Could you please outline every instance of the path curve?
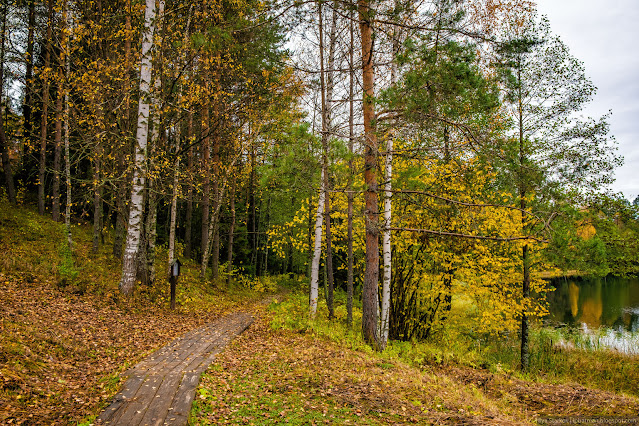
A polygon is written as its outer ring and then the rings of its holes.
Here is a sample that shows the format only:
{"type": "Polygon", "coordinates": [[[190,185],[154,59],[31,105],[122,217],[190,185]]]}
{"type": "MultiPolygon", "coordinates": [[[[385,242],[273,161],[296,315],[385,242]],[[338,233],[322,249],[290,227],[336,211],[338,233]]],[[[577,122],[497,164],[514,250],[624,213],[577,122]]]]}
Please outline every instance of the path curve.
{"type": "Polygon", "coordinates": [[[99,415],[96,424],[103,425],[186,425],[200,377],[212,362],[215,356],[236,336],[243,332],[255,319],[248,313],[239,312],[226,316],[200,328],[190,331],[152,354],[124,374],[128,377],[121,391],[114,398],[111,404],[99,415]]]}

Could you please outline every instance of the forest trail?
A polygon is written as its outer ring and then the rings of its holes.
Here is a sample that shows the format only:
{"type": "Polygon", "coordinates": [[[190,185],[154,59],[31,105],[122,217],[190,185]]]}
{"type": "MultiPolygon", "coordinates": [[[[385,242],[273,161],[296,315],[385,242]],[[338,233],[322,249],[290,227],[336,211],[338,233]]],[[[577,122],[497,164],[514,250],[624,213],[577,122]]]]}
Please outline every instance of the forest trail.
{"type": "Polygon", "coordinates": [[[156,351],[124,374],[128,377],[121,391],[115,396],[113,401],[98,417],[97,424],[108,425],[186,425],[193,400],[201,375],[209,366],[217,353],[223,350],[232,339],[246,330],[255,318],[248,313],[240,312],[228,315],[197,329],[191,331],[156,351]]]}

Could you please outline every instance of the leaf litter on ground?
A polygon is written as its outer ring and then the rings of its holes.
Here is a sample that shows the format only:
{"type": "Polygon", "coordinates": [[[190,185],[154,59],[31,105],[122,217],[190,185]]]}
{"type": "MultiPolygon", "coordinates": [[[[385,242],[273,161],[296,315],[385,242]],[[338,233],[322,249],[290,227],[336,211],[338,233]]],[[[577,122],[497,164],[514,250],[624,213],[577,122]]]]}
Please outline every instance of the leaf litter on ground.
{"type": "Polygon", "coordinates": [[[222,310],[195,312],[180,310],[173,311],[151,304],[142,305],[137,301],[123,299],[115,302],[110,297],[91,294],[72,294],[46,282],[25,282],[11,275],[0,274],[0,403],[0,424],[68,424],[96,414],[116,391],[120,382],[119,374],[128,366],[138,361],[145,355],[188,331],[213,320],[222,314],[222,310]]]}
{"type": "Polygon", "coordinates": [[[560,385],[526,381],[509,375],[461,366],[432,365],[418,368],[396,360],[384,360],[374,354],[354,350],[308,331],[272,330],[268,318],[262,317],[220,354],[202,379],[191,415],[191,423],[199,425],[218,424],[245,424],[249,425],[294,424],[357,424],[383,425],[392,424],[465,424],[469,425],[504,424],[530,424],[541,416],[636,416],[639,411],[639,399],[586,388],[579,385],[560,385]]]}

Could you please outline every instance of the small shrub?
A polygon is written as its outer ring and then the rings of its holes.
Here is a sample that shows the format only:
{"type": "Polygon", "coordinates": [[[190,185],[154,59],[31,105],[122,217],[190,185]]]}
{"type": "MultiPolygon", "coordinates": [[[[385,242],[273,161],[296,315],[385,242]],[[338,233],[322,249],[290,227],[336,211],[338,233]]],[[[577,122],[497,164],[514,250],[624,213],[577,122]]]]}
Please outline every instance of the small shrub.
{"type": "Polygon", "coordinates": [[[60,263],[58,264],[59,286],[65,287],[71,283],[77,278],[79,274],[79,270],[75,266],[73,254],[69,246],[66,243],[61,245],[60,252],[60,263]]]}

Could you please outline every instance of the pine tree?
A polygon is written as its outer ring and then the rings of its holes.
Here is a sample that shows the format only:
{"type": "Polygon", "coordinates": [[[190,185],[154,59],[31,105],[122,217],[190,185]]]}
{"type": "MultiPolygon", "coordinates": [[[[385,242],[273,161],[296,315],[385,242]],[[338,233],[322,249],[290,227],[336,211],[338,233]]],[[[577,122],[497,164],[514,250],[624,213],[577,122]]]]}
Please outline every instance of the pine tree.
{"type": "MultiPolygon", "coordinates": [[[[569,49],[558,37],[551,34],[547,19],[536,20],[532,18],[522,26],[514,26],[512,31],[497,48],[498,60],[496,64],[504,89],[503,104],[511,122],[510,137],[492,155],[503,175],[504,185],[517,195],[518,207],[522,210],[521,225],[525,233],[533,234],[544,230],[561,206],[584,203],[589,193],[596,192],[613,181],[612,172],[622,162],[615,154],[614,139],[608,136],[608,114],[598,119],[583,120],[574,116],[594,97],[596,88],[586,76],[583,64],[570,54],[569,49]],[[549,212],[547,221],[534,220],[525,210],[549,212]]],[[[521,367],[525,372],[529,366],[529,320],[532,259],[529,244],[524,244],[521,251],[522,271],[522,297],[524,309],[521,314],[521,367]]]]}

